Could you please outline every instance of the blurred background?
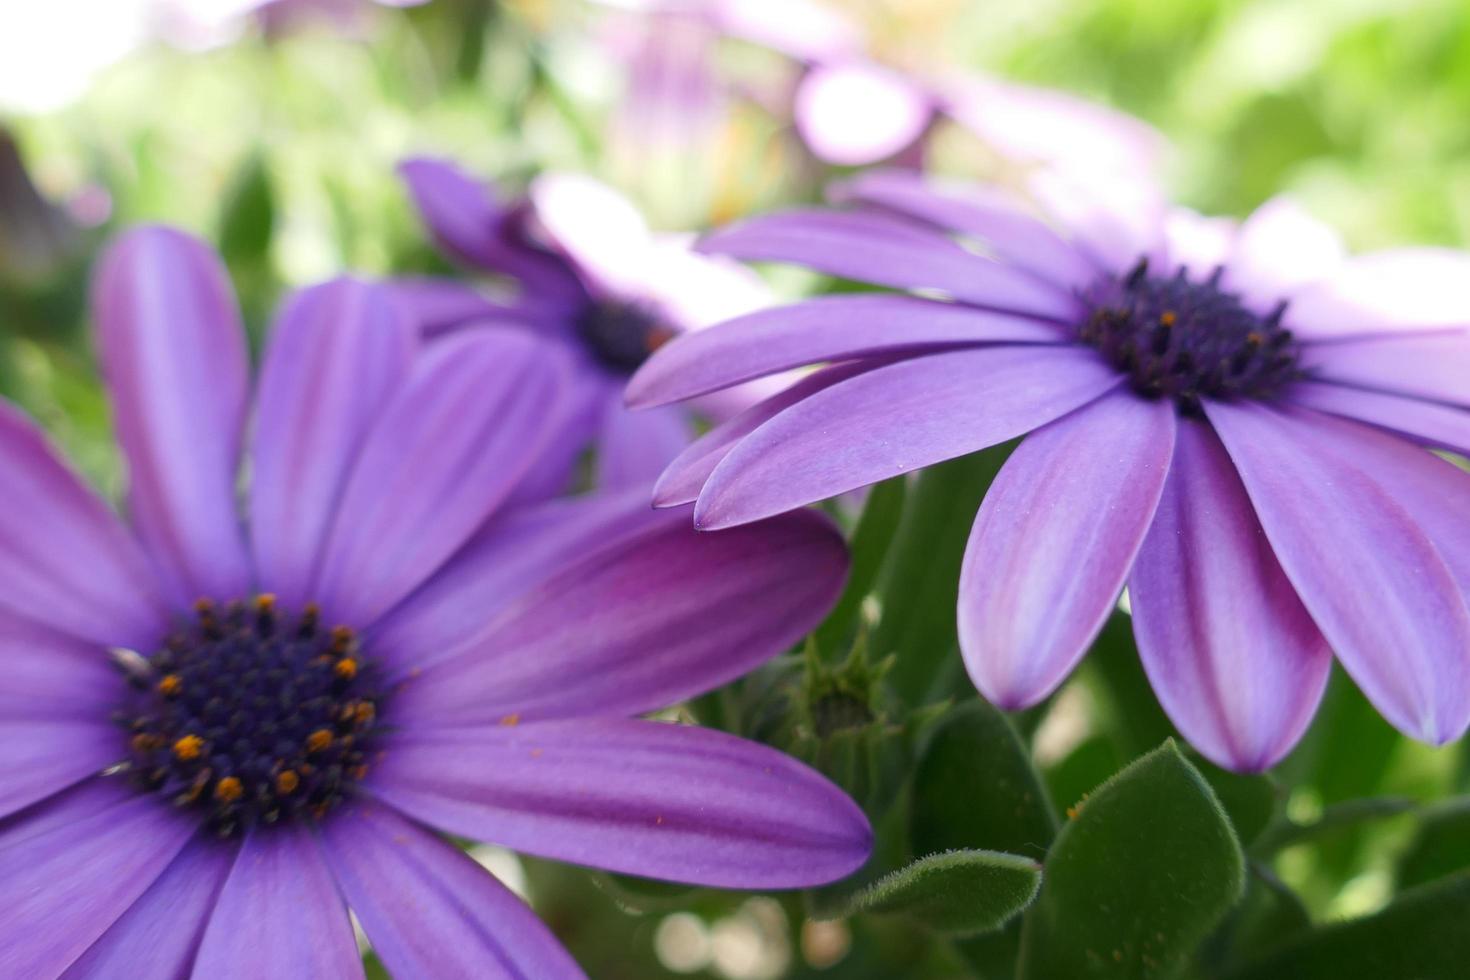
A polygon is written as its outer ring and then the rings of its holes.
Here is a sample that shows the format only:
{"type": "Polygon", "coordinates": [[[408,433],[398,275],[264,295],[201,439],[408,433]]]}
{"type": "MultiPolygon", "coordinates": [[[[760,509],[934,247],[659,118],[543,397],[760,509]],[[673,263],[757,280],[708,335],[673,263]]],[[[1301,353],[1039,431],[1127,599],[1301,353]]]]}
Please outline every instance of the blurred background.
{"type": "MultiPolygon", "coordinates": [[[[0,392],[37,414],[91,478],[115,490],[119,474],[85,331],[87,268],[99,245],[115,228],[140,220],[174,222],[220,244],[257,340],[283,290],[345,270],[374,275],[449,271],[427,240],[394,169],[408,154],[443,154],[513,189],[544,168],[591,172],[632,196],[660,229],[697,230],[759,209],[815,199],[838,169],[813,159],[794,131],[789,102],[802,65],[781,42],[708,26],[645,2],[406,0],[59,0],[30,4],[0,3],[0,392]]],[[[1285,190],[1342,230],[1353,248],[1470,243],[1470,3],[1443,0],[826,0],[874,60],[897,72],[975,71],[1069,91],[1139,115],[1173,139],[1167,178],[1178,200],[1204,211],[1237,216],[1285,190]]],[[[798,898],[679,892],[526,860],[486,847],[474,853],[534,902],[593,977],[958,976],[965,956],[904,924],[806,922],[798,898]]],[[[1423,825],[1404,811],[1466,790],[1461,750],[1432,750],[1396,736],[1339,676],[1310,738],[1280,769],[1286,814],[1316,827],[1344,801],[1378,801],[1302,840],[1281,840],[1269,864],[1316,918],[1371,912],[1414,876],[1423,825]]],[[[1065,805],[1169,732],[1127,651],[1112,656],[1104,646],[1028,731],[1055,800],[1065,805]]],[[[972,132],[944,125],[931,134],[928,160],[936,171],[992,176],[999,164],[972,132]]],[[[796,13],[770,0],[768,28],[795,27],[796,13]]],[[[813,285],[794,273],[775,284],[789,294],[813,285]]]]}

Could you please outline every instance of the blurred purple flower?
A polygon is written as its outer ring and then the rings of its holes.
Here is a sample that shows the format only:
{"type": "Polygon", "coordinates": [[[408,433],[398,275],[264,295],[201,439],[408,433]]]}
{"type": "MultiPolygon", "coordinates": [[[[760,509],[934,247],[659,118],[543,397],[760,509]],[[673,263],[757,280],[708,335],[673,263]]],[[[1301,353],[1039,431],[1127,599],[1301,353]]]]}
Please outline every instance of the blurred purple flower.
{"type": "Polygon", "coordinates": [[[974,72],[948,71],[918,72],[901,70],[873,59],[859,26],[833,7],[810,0],[604,0],[611,6],[631,8],[645,15],[647,32],[634,60],[625,57],[629,78],[626,112],[637,111],[653,119],[682,119],[692,128],[715,110],[713,94],[691,103],[688,94],[716,92],[713,58],[689,58],[694,23],[704,25],[706,53],[713,37],[733,37],[771,49],[795,61],[801,72],[791,96],[791,113],[804,142],[815,156],[833,165],[860,166],[890,159],[917,164],[922,158],[926,135],[943,120],[965,127],[1014,165],[1071,171],[1082,161],[1088,176],[1101,180],[1134,180],[1151,175],[1159,168],[1166,144],[1152,128],[1134,118],[1060,91],[1008,83],[974,72]],[[681,74],[652,71],[650,65],[684,64],[681,74]],[[661,26],[676,21],[683,26],[676,33],[661,26]]]}
{"type": "Polygon", "coordinates": [[[1004,467],[980,508],[963,564],[958,615],[964,661],[982,694],[1010,710],[1035,704],[1055,689],[1084,654],[1127,583],[1143,665],[1174,723],[1209,758],[1239,770],[1268,768],[1294,746],[1313,714],[1329,671],[1330,650],[1391,724],[1432,744],[1459,737],[1470,720],[1470,476],[1425,447],[1470,452],[1470,300],[1464,291],[1470,256],[1414,248],[1344,259],[1338,237],[1285,199],[1270,201],[1241,225],[1143,201],[1102,200],[1053,181],[1038,185],[1056,223],[1041,223],[1005,196],[977,187],[943,188],[900,173],[861,176],[839,194],[867,210],[806,210],[753,219],[710,235],[703,247],[747,259],[798,262],[831,274],[908,291],[822,298],[741,318],[663,348],[629,384],[633,404],[659,405],[804,364],[835,363],[703,437],[668,470],[655,493],[661,505],[695,500],[699,527],[733,526],[1031,433],[1004,467]]]}
{"type": "Polygon", "coordinates": [[[100,351],[129,474],[131,530],[79,481],[20,412],[0,405],[0,649],[7,667],[0,702],[0,972],[5,976],[363,976],[347,908],[353,909],[386,967],[397,976],[580,976],[579,969],[527,907],[437,831],[627,873],[724,887],[787,888],[840,878],[865,860],[870,831],[859,809],[821,776],[773,750],[725,734],[634,717],[723,683],[786,648],[818,622],[841,588],[846,562],[841,536],[819,514],[797,513],[729,535],[697,535],[684,517],[649,511],[645,495],[574,500],[508,513],[503,504],[549,442],[564,365],[552,346],[520,332],[472,332],[423,350],[383,288],[343,279],[297,293],[280,314],[252,400],[245,344],[222,265],[204,246],[171,229],[144,229],[127,234],[104,259],[95,294],[100,351]],[[250,404],[248,525],[238,519],[236,493],[250,404]]]}
{"type": "MultiPolygon", "coordinates": [[[[692,439],[691,414],[675,409],[644,414],[627,412],[622,403],[622,387],[650,352],[673,336],[768,305],[771,297],[758,278],[738,264],[693,253],[689,235],[652,235],[633,204],[588,176],[546,175],[533,181],[526,200],[508,204],[448,162],[418,158],[402,165],[401,172],[434,239],[442,249],[473,268],[511,279],[520,289],[513,302],[493,303],[465,286],[432,280],[406,283],[401,288],[415,314],[431,336],[470,324],[528,327],[571,348],[575,365],[576,417],[557,451],[548,454],[538,486],[551,493],[563,489],[578,455],[590,445],[597,447],[597,483],[604,488],[649,484],[692,439]]],[[[728,414],[728,406],[715,403],[704,408],[728,414]]]]}

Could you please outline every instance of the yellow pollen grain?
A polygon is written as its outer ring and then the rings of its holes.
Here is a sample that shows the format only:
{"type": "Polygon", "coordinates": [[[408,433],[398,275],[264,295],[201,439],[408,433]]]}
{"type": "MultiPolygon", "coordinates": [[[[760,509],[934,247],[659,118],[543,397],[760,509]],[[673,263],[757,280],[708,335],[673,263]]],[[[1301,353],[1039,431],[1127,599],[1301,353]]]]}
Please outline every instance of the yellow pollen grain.
{"type": "Polygon", "coordinates": [[[159,682],[156,689],[162,694],[166,696],[175,696],[181,691],[183,686],[181,678],[176,674],[171,673],[163,677],[159,682]]]}
{"type": "Polygon", "coordinates": [[[196,735],[188,734],[175,741],[173,747],[174,756],[183,761],[192,761],[201,755],[204,745],[204,740],[196,735]]]}
{"type": "Polygon", "coordinates": [[[288,795],[297,789],[300,781],[298,775],[295,771],[287,769],[277,775],[275,781],[275,786],[278,793],[282,795],[288,795]]]}
{"type": "Polygon", "coordinates": [[[333,668],[334,673],[340,678],[347,680],[351,680],[357,675],[358,669],[357,661],[353,658],[347,657],[336,662],[333,668]]]}
{"type": "Polygon", "coordinates": [[[239,799],[243,794],[243,785],[238,778],[232,776],[221,779],[216,785],[213,795],[216,800],[225,803],[230,803],[239,799]]]}
{"type": "Polygon", "coordinates": [[[326,729],[317,729],[307,737],[306,744],[308,751],[313,752],[319,752],[324,750],[332,744],[333,738],[332,733],[326,729]]]}

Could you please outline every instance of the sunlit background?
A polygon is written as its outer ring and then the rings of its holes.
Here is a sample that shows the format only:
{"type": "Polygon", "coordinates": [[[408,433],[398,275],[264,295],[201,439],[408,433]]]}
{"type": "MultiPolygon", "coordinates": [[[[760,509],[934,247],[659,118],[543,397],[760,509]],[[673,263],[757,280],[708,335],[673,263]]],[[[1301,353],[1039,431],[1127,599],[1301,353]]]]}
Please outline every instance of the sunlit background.
{"type": "MultiPolygon", "coordinates": [[[[632,195],[660,228],[694,230],[776,204],[818,199],[826,177],[793,136],[788,107],[798,67],[785,56],[740,40],[705,36],[676,20],[652,21],[636,2],[434,0],[418,5],[336,0],[257,4],[236,0],[55,0],[0,4],[0,390],[38,415],[91,477],[115,491],[119,476],[84,328],[87,267],[100,242],[117,227],[141,220],[175,222],[219,243],[257,337],[283,289],[349,269],[368,274],[442,271],[393,169],[407,154],[442,153],[513,188],[544,168],[590,171],[632,195]],[[629,103],[655,41],[690,98],[667,119],[629,103]]],[[[1174,140],[1168,175],[1179,200],[1206,211],[1240,216],[1276,192],[1290,192],[1360,249],[1407,243],[1470,245],[1470,5],[1457,0],[831,0],[862,27],[873,59],[901,71],[975,70],[1070,90],[1140,115],[1174,140]]],[[[932,955],[912,929],[805,922],[795,898],[674,891],[479,849],[471,853],[534,903],[593,977],[890,977],[932,955]]],[[[1461,751],[1429,749],[1396,736],[1338,676],[1313,733],[1282,769],[1306,780],[1293,790],[1287,812],[1305,822],[1340,800],[1372,796],[1383,810],[1303,845],[1283,847],[1274,867],[1319,917],[1360,913],[1386,902],[1412,825],[1388,813],[1465,788],[1461,751]]],[[[1155,707],[1127,699],[1127,669],[1101,652],[1036,722],[1035,751],[1059,802],[1075,799],[1129,757],[1118,730],[1168,730],[1155,707]]],[[[953,126],[934,134],[933,168],[960,175],[996,176],[997,162],[973,135],[953,126]]],[[[809,283],[789,273],[775,284],[792,295],[809,283]]]]}

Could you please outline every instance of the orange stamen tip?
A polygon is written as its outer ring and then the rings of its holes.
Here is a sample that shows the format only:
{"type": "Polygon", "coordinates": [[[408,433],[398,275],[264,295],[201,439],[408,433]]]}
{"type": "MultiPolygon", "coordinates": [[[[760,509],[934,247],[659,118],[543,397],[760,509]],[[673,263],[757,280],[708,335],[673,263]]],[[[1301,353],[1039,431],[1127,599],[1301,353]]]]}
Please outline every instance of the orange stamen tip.
{"type": "Polygon", "coordinates": [[[262,593],[255,598],[257,609],[263,612],[268,611],[274,608],[278,599],[274,594],[268,593],[262,593]]]}
{"type": "Polygon", "coordinates": [[[1171,327],[1177,323],[1177,314],[1173,311],[1165,311],[1160,317],[1160,323],[1166,327],[1171,327]]]}
{"type": "Polygon", "coordinates": [[[223,778],[216,784],[213,795],[215,799],[225,803],[234,802],[244,795],[243,785],[238,778],[232,776],[223,778]]]}
{"type": "Polygon", "coordinates": [[[148,733],[140,733],[133,736],[130,741],[133,750],[141,753],[151,751],[161,747],[163,741],[161,737],[156,734],[148,733]]]}
{"type": "Polygon", "coordinates": [[[363,701],[356,704],[352,710],[352,717],[355,723],[359,726],[364,726],[374,720],[376,712],[375,707],[371,702],[363,701]]]}
{"type": "Polygon", "coordinates": [[[188,734],[175,741],[173,747],[173,751],[176,757],[183,761],[190,761],[199,757],[202,753],[205,741],[197,735],[188,734]]]}
{"type": "Polygon", "coordinates": [[[333,738],[332,733],[326,729],[317,729],[307,737],[306,744],[308,751],[313,752],[319,752],[324,750],[332,744],[333,738]]]}
{"type": "Polygon", "coordinates": [[[288,769],[278,774],[275,781],[275,785],[278,793],[282,795],[288,795],[298,788],[300,780],[298,775],[295,771],[288,769]]]}
{"type": "Polygon", "coordinates": [[[176,695],[181,691],[183,686],[181,678],[176,674],[171,673],[163,677],[159,682],[156,689],[162,694],[166,696],[172,696],[176,695]]]}
{"type": "Polygon", "coordinates": [[[333,668],[334,673],[340,678],[347,680],[351,680],[357,675],[358,669],[358,665],[355,659],[348,657],[340,660],[336,662],[333,668]]]}
{"type": "Polygon", "coordinates": [[[503,726],[512,727],[518,725],[520,721],[520,717],[519,713],[511,713],[501,718],[499,724],[503,726]]]}

